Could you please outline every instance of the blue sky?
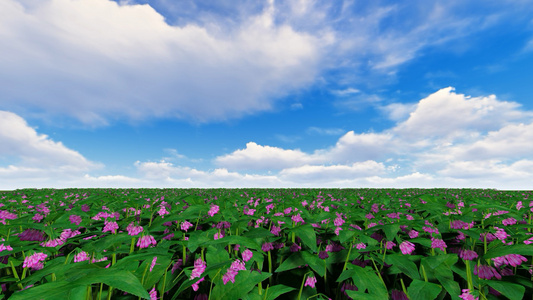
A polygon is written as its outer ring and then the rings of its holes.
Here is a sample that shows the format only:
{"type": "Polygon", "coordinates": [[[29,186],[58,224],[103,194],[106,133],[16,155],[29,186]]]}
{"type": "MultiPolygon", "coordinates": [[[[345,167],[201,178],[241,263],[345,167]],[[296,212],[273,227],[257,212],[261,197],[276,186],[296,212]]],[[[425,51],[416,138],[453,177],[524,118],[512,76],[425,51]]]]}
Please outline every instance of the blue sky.
{"type": "Polygon", "coordinates": [[[530,189],[533,172],[533,7],[530,1],[365,1],[145,0],[115,1],[107,0],[3,0],[0,5],[0,190],[33,187],[392,187],[440,187],[518,189],[530,189]]]}

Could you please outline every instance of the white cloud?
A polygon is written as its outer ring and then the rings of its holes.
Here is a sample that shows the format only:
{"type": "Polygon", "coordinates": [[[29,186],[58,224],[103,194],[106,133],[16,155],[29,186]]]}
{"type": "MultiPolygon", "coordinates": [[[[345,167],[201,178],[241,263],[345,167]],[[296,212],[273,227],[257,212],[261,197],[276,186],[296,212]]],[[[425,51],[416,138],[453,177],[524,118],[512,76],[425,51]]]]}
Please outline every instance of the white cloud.
{"type": "Polygon", "coordinates": [[[363,161],[365,162],[354,163],[351,165],[307,165],[284,169],[278,173],[281,179],[296,183],[305,184],[324,182],[327,177],[327,182],[333,182],[340,179],[357,178],[380,175],[385,173],[385,166],[381,163],[373,161],[363,161]]]}
{"type": "Polygon", "coordinates": [[[59,168],[67,168],[75,172],[91,170],[99,165],[89,161],[79,153],[66,147],[60,142],[56,142],[45,135],[37,133],[35,129],[31,128],[23,118],[13,113],[5,111],[0,111],[0,157],[16,157],[20,165],[25,167],[25,170],[33,170],[39,168],[49,168],[53,170],[59,168]]]}
{"type": "Polygon", "coordinates": [[[7,0],[0,3],[0,36],[4,46],[0,48],[0,79],[0,104],[10,110],[72,116],[87,124],[96,125],[106,124],[111,119],[121,118],[140,119],[152,117],[178,117],[196,121],[221,120],[271,108],[276,98],[294,89],[311,83],[315,76],[323,47],[332,41],[331,37],[316,36],[294,30],[290,25],[274,23],[274,11],[271,6],[258,15],[251,15],[226,36],[197,25],[172,26],[167,24],[162,16],[148,5],[122,5],[106,0],[17,1],[7,0]]]}
{"type": "Polygon", "coordinates": [[[343,134],[346,131],[340,128],[323,128],[317,127],[311,126],[313,127],[309,127],[306,131],[307,134],[311,134],[328,135],[334,136],[343,134]]]}
{"type": "Polygon", "coordinates": [[[500,101],[493,95],[486,97],[467,97],[462,94],[457,94],[453,92],[453,88],[449,87],[440,90],[419,101],[416,107],[407,120],[399,124],[394,130],[396,134],[409,139],[418,139],[426,137],[450,137],[464,132],[475,131],[483,132],[500,128],[503,125],[513,122],[519,121],[527,117],[531,117],[532,113],[524,113],[519,110],[520,104],[513,102],[500,101]]]}
{"type": "Polygon", "coordinates": [[[216,164],[230,169],[251,170],[277,170],[294,166],[297,166],[322,160],[321,158],[305,153],[300,150],[288,150],[276,147],[259,145],[254,142],[250,142],[246,144],[246,148],[237,150],[229,154],[217,157],[215,161],[216,164]]]}

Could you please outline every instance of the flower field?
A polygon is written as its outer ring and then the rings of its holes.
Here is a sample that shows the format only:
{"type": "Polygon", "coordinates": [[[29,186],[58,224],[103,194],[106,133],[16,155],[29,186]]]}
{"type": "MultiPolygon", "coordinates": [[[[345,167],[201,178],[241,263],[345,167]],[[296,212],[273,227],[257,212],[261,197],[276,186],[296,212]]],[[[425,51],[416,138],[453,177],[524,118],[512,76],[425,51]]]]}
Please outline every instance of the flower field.
{"type": "Polygon", "coordinates": [[[532,192],[464,189],[157,189],[30,189],[0,192],[0,299],[267,299],[533,299],[532,267],[533,245],[533,203],[532,192]]]}

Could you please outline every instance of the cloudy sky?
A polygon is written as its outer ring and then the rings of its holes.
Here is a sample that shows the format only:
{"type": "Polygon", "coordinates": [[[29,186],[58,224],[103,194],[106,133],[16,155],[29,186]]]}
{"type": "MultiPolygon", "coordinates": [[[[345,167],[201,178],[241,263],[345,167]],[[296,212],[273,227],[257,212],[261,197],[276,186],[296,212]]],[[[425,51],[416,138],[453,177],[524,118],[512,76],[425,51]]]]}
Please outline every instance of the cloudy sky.
{"type": "Polygon", "coordinates": [[[56,187],[429,187],[533,189],[533,6],[529,0],[471,1],[398,1],[228,0],[1,0],[0,5],[0,189],[56,187]]]}

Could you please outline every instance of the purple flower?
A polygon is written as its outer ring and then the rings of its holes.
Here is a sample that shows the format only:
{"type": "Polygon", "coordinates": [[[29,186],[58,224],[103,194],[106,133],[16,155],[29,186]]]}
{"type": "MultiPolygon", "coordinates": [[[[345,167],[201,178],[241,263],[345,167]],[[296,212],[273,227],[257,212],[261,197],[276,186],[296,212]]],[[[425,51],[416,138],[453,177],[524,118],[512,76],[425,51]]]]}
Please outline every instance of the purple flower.
{"type": "Polygon", "coordinates": [[[263,244],[262,247],[262,251],[267,252],[274,249],[272,243],[269,243],[267,242],[263,244]]]}
{"type": "Polygon", "coordinates": [[[475,266],[474,271],[473,273],[479,277],[481,279],[491,279],[492,277],[496,277],[497,279],[501,279],[501,275],[498,273],[494,267],[486,265],[481,265],[479,266],[475,266]]]}
{"type": "Polygon", "coordinates": [[[301,246],[297,245],[299,244],[293,243],[290,248],[290,251],[293,252],[299,252],[297,251],[301,250],[301,246]]]}
{"type": "Polygon", "coordinates": [[[279,236],[280,230],[281,232],[281,227],[279,226],[275,226],[274,224],[271,229],[271,233],[277,236],[279,236]]]}
{"type": "Polygon", "coordinates": [[[409,299],[406,294],[402,291],[394,289],[391,292],[391,299],[394,300],[409,300],[409,299]]]}
{"type": "Polygon", "coordinates": [[[329,256],[330,255],[326,252],[328,251],[320,251],[318,255],[320,259],[327,259],[329,256]]]}
{"type": "Polygon", "coordinates": [[[409,255],[415,250],[415,246],[412,242],[408,241],[403,241],[400,245],[399,247],[403,255],[409,255]]]}
{"type": "Polygon", "coordinates": [[[440,248],[441,251],[445,251],[445,248],[447,248],[447,246],[445,242],[441,239],[433,238],[431,238],[432,244],[431,243],[431,248],[435,249],[436,248],[440,248]]]}
{"type": "Polygon", "coordinates": [[[307,277],[306,281],[304,285],[305,286],[310,286],[311,288],[315,288],[315,285],[317,281],[316,277],[312,276],[314,277],[307,277]]]}
{"type": "Polygon", "coordinates": [[[181,267],[183,263],[182,264],[182,259],[178,259],[176,263],[175,262],[171,270],[171,274],[173,274],[176,270],[181,269],[181,267]]]}
{"type": "Polygon", "coordinates": [[[459,257],[463,259],[464,260],[468,260],[470,261],[475,259],[479,256],[478,255],[475,251],[471,250],[462,249],[459,254],[459,257]]]}
{"type": "Polygon", "coordinates": [[[43,241],[46,239],[45,238],[42,232],[38,230],[34,229],[27,229],[18,235],[21,242],[22,241],[43,241]]]}

